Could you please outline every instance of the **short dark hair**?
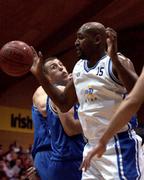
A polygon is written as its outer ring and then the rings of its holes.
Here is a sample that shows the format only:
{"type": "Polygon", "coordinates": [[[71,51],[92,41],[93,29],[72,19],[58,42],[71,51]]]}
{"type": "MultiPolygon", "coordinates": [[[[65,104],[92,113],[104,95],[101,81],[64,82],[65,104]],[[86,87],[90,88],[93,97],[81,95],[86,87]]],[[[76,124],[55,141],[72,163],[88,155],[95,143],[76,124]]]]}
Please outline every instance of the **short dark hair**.
{"type": "Polygon", "coordinates": [[[51,61],[55,59],[59,59],[55,56],[51,56],[53,57],[49,57],[44,60],[44,64],[48,62],[49,61],[51,61]]]}
{"type": "Polygon", "coordinates": [[[50,61],[53,61],[55,59],[59,59],[55,56],[50,56],[52,57],[49,57],[44,60],[44,64],[43,69],[45,74],[46,73],[47,75],[48,72],[46,68],[45,69],[45,64],[50,61]]]}

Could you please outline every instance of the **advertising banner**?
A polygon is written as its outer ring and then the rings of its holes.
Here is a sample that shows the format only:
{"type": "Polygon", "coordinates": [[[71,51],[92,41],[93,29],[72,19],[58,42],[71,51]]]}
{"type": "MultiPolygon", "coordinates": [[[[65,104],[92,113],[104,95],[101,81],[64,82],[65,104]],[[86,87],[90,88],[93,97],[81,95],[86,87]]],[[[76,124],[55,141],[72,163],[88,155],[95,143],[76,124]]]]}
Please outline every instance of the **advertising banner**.
{"type": "Polygon", "coordinates": [[[21,132],[29,133],[33,133],[33,126],[31,116],[31,110],[19,108],[8,107],[0,106],[0,130],[12,131],[21,132]]]}

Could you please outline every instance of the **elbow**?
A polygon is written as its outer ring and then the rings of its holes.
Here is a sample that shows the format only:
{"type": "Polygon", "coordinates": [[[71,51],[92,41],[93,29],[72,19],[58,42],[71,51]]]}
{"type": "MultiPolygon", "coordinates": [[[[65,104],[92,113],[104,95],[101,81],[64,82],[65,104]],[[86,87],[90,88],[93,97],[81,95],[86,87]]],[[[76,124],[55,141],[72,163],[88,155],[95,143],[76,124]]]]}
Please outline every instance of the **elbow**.
{"type": "Polygon", "coordinates": [[[81,128],[79,129],[75,129],[77,128],[65,131],[66,134],[70,137],[77,135],[82,134],[82,129],[81,128]]]}
{"type": "Polygon", "coordinates": [[[64,130],[66,134],[66,135],[70,137],[75,135],[75,134],[72,129],[70,129],[64,128],[64,130]]]}
{"type": "Polygon", "coordinates": [[[71,137],[75,135],[73,132],[67,132],[67,134],[70,138],[71,137]]]}
{"type": "Polygon", "coordinates": [[[70,137],[80,134],[80,133],[73,131],[69,131],[65,133],[70,137]]]}

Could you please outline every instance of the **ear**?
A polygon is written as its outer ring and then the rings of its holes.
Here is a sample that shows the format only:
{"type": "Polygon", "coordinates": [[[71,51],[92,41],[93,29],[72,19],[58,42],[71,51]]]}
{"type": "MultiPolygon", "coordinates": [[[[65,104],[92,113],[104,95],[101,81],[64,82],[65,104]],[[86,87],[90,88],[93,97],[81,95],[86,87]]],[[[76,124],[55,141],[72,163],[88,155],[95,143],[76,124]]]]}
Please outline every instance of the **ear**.
{"type": "Polygon", "coordinates": [[[95,44],[100,44],[101,40],[101,35],[99,34],[98,33],[95,37],[95,44]]]}

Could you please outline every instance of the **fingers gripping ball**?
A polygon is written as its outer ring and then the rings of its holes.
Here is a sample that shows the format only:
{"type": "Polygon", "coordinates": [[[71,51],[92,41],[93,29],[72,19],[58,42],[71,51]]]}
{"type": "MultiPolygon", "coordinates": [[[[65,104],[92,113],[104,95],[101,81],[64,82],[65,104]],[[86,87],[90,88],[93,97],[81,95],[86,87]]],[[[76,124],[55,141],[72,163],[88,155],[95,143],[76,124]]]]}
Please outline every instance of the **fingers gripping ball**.
{"type": "Polygon", "coordinates": [[[27,73],[30,69],[32,65],[33,61],[33,52],[30,46],[24,42],[20,41],[13,41],[6,43],[0,50],[0,66],[3,71],[7,74],[11,76],[21,76],[27,73]]]}

